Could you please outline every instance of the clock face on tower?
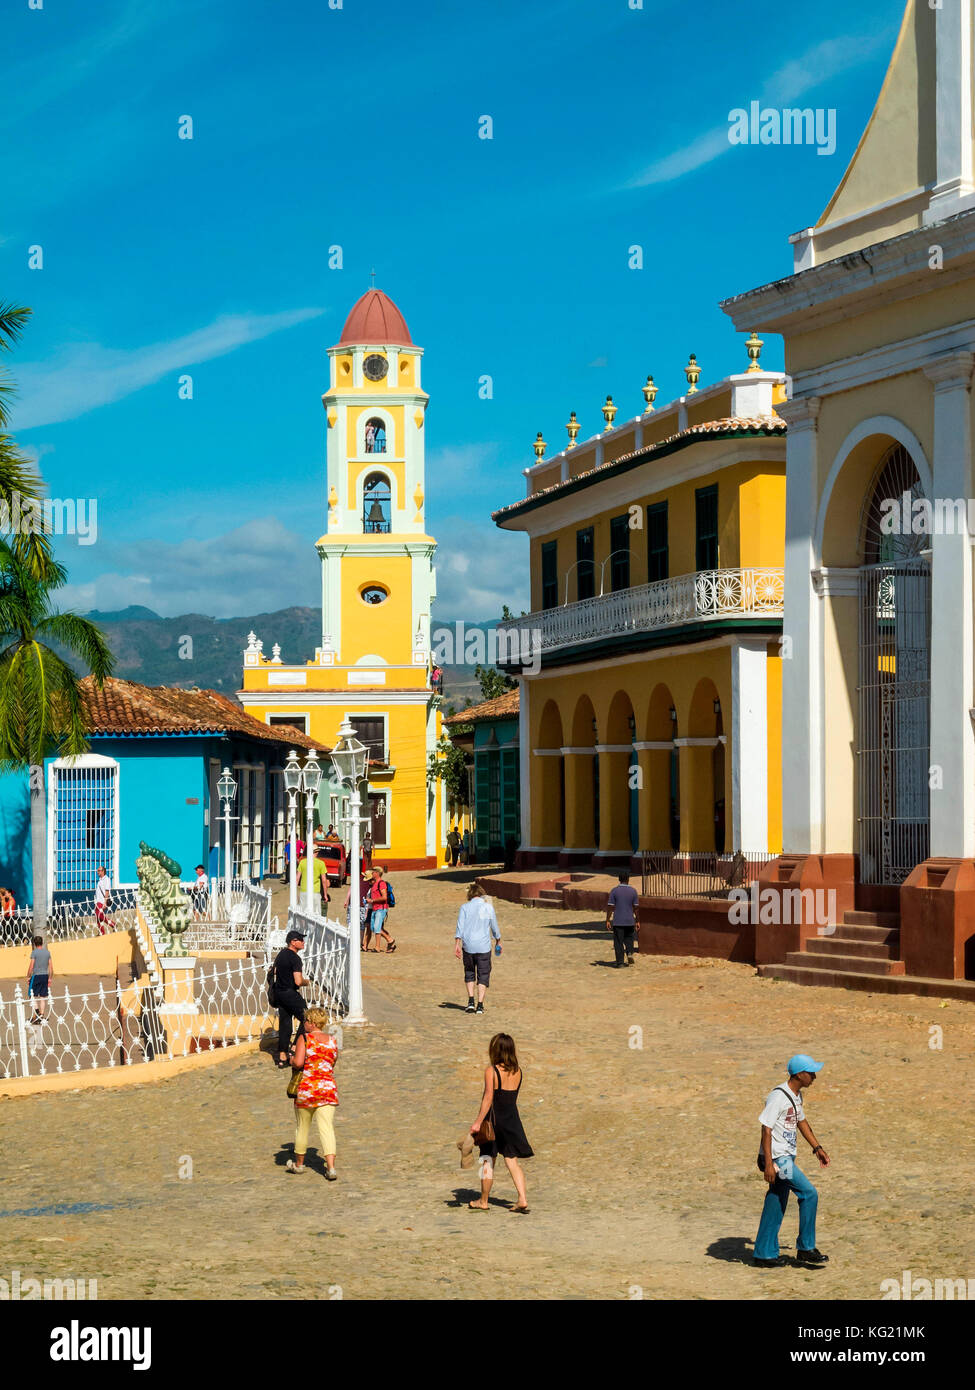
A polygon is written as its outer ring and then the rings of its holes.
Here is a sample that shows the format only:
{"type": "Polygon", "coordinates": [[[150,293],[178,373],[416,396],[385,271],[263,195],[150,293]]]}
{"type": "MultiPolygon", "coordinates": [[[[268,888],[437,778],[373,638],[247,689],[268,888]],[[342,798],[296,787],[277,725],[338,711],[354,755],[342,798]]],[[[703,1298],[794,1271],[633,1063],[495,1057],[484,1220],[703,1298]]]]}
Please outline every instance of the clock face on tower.
{"type": "Polygon", "coordinates": [[[377,354],[370,354],[364,358],[363,368],[365,376],[372,381],[381,381],[388,373],[388,363],[385,358],[377,354]]]}

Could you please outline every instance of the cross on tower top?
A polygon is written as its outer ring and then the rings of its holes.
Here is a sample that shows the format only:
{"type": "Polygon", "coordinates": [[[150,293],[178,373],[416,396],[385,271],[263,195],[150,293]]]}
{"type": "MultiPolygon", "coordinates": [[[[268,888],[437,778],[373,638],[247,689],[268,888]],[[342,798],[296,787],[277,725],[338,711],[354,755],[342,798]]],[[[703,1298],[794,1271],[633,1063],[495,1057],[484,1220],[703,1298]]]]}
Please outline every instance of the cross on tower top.
{"type": "Polygon", "coordinates": [[[375,289],[375,282],[376,274],[375,269],[372,269],[371,274],[371,288],[375,289]]]}

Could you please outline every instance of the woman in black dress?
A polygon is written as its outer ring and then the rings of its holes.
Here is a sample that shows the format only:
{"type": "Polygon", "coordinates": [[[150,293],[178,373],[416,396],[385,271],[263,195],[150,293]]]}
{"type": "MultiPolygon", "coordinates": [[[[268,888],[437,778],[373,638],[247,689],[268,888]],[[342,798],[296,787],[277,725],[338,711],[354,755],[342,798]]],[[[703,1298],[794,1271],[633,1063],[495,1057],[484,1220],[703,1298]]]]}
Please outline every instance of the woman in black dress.
{"type": "Polygon", "coordinates": [[[489,1210],[488,1197],[493,1183],[495,1159],[501,1154],[517,1191],[517,1201],[509,1210],[523,1214],[528,1214],[525,1178],[519,1160],[534,1155],[524,1131],[516,1103],[522,1080],[514,1042],[510,1035],[500,1033],[493,1036],[489,1046],[490,1064],[485,1068],[483,1097],[477,1117],[470,1130],[477,1139],[481,1161],[481,1200],[469,1202],[469,1209],[476,1211],[489,1210]],[[486,1119],[490,1119],[494,1130],[493,1140],[478,1133],[486,1119]]]}

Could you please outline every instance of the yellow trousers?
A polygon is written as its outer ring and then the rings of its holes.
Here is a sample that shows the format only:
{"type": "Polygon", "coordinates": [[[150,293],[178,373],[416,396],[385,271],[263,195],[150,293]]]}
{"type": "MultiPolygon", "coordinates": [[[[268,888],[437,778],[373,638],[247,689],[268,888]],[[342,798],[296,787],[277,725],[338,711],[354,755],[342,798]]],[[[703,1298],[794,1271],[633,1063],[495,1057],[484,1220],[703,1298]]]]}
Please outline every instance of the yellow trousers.
{"type": "Polygon", "coordinates": [[[321,1155],[336,1155],[336,1147],[333,1114],[335,1108],[331,1103],[314,1108],[295,1106],[296,1120],[296,1131],[294,1151],[296,1156],[302,1156],[306,1153],[313,1116],[316,1120],[320,1144],[321,1155]]]}

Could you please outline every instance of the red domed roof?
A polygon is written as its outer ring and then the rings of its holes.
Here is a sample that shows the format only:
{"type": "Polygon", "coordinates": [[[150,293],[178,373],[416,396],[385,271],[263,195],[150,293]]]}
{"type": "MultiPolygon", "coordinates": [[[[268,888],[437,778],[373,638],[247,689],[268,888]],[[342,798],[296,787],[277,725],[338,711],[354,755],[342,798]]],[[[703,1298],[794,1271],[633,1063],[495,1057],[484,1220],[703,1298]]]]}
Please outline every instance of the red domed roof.
{"type": "Polygon", "coordinates": [[[343,344],[367,344],[400,346],[413,345],[405,320],[397,307],[387,295],[377,289],[370,289],[355,303],[347,318],[339,342],[343,344]]]}

